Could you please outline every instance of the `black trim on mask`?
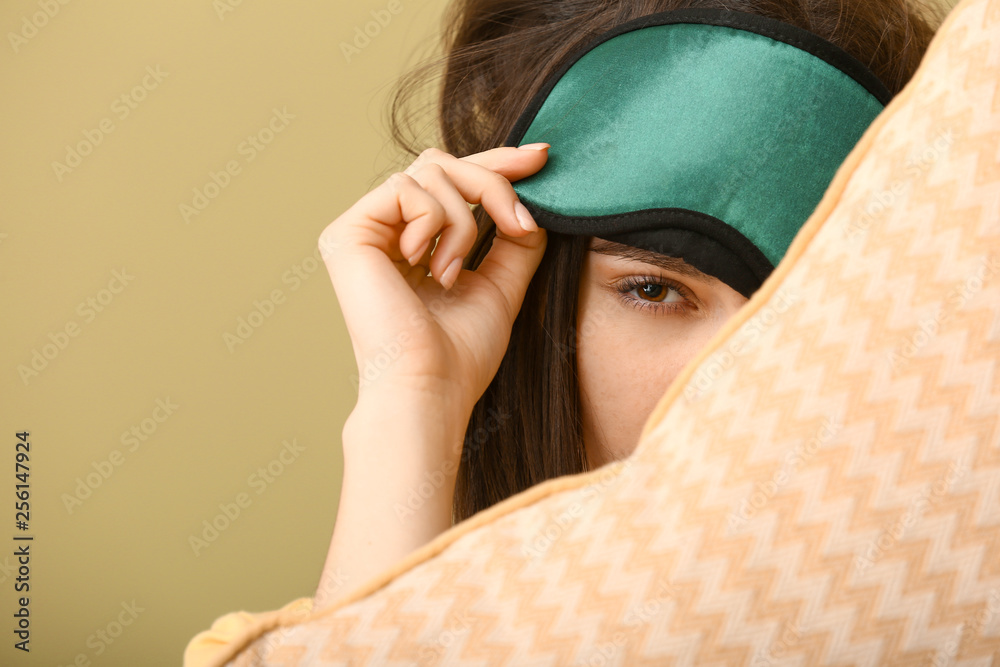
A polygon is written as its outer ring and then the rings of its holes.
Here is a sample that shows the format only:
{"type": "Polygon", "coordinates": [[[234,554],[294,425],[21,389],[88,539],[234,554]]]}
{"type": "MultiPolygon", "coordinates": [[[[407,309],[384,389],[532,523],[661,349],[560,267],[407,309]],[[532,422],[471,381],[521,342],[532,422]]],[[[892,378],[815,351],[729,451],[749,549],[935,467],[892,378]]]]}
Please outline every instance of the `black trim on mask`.
{"type": "Polygon", "coordinates": [[[590,236],[679,258],[706,274],[722,281],[749,299],[775,268],[760,249],[736,229],[711,215],[680,208],[658,208],[601,216],[562,216],[525,201],[521,202],[540,226],[555,232],[590,236]]]}

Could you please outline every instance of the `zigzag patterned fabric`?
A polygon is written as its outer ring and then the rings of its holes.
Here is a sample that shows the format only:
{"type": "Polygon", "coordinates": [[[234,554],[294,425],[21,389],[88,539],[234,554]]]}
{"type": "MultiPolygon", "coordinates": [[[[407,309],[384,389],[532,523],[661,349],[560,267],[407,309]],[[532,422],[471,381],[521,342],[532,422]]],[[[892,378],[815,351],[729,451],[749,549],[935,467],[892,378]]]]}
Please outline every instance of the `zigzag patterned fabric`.
{"type": "Polygon", "coordinates": [[[1000,0],[961,0],[938,32],[914,79],[876,120],[839,170],[821,203],[769,281],[669,388],[648,420],[633,456],[590,473],[549,480],[454,527],[333,607],[311,614],[308,598],[241,624],[226,617],[201,639],[217,641],[209,665],[249,666],[362,665],[1000,665],[1000,0]]]}

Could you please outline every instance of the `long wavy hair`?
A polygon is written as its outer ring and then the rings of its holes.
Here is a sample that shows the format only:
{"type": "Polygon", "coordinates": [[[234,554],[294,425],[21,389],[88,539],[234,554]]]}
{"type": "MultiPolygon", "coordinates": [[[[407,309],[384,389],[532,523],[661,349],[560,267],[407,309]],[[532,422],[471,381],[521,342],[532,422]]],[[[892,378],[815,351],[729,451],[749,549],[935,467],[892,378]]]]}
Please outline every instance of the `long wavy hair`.
{"type": "MultiPolygon", "coordinates": [[[[945,13],[939,5],[908,0],[453,0],[442,17],[442,55],[426,61],[397,80],[390,97],[389,122],[392,139],[412,161],[425,147],[412,131],[414,118],[437,118],[438,139],[433,144],[459,158],[503,145],[517,118],[550,73],[559,68],[567,57],[598,34],[627,21],[655,12],[692,7],[724,8],[769,17],[803,28],[837,45],[868,66],[895,95],[912,77],[945,13]],[[411,106],[416,95],[429,81],[440,85],[431,109],[411,106]]],[[[456,522],[549,478],[588,470],[582,435],[580,388],[576,372],[578,286],[589,237],[548,233],[546,252],[527,289],[522,308],[513,325],[510,342],[496,376],[476,404],[466,431],[454,496],[453,518],[456,522]]],[[[474,207],[478,237],[462,268],[474,270],[486,255],[495,236],[495,225],[481,206],[474,207]]]]}

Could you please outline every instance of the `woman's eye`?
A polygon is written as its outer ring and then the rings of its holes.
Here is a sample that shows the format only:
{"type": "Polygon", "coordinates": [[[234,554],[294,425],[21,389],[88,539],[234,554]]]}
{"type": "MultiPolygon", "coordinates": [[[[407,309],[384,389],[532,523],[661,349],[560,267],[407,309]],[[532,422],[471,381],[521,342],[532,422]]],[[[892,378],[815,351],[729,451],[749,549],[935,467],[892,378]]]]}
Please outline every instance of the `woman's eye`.
{"type": "Polygon", "coordinates": [[[662,312],[687,310],[691,305],[685,288],[668,280],[646,276],[632,276],[623,280],[618,284],[617,289],[620,298],[630,306],[641,309],[647,308],[662,312]]]}
{"type": "Polygon", "coordinates": [[[650,301],[657,302],[674,302],[683,300],[680,294],[674,289],[668,286],[657,283],[644,283],[638,287],[634,288],[631,292],[636,292],[638,296],[650,301]]]}

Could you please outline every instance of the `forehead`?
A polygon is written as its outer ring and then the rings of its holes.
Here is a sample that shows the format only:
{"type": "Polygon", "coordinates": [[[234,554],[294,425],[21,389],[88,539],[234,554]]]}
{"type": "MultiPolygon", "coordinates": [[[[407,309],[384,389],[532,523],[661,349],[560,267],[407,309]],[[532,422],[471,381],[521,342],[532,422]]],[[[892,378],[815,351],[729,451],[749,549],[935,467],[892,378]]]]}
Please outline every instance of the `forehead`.
{"type": "Polygon", "coordinates": [[[718,279],[703,272],[679,258],[595,237],[591,237],[587,245],[588,251],[623,260],[640,262],[654,266],[670,272],[676,273],[700,280],[707,283],[716,283],[718,279]]]}

